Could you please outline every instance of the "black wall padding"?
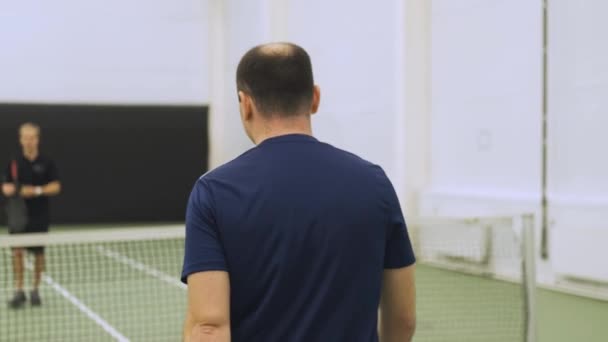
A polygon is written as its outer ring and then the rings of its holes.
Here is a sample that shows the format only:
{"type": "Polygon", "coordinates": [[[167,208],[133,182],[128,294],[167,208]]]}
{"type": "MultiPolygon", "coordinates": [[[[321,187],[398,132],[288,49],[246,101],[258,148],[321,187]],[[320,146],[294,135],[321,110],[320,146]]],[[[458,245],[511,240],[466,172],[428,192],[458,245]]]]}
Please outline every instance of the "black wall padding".
{"type": "MultiPolygon", "coordinates": [[[[63,186],[63,194],[51,200],[52,223],[160,222],[183,221],[187,199],[194,183],[207,169],[208,157],[208,140],[207,107],[201,106],[125,106],[103,105],[46,105],[0,104],[0,161],[3,173],[11,157],[20,151],[17,129],[22,122],[31,121],[38,123],[42,128],[41,151],[56,161],[63,186]]],[[[3,207],[0,216],[0,226],[6,222],[3,207]]]]}

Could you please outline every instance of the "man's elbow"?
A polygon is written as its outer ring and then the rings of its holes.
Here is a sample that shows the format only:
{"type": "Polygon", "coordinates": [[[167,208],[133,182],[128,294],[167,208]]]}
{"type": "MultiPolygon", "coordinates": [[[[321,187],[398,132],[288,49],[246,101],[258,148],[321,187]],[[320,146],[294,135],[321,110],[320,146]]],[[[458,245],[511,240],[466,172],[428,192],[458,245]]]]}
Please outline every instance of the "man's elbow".
{"type": "Polygon", "coordinates": [[[414,335],[416,328],[416,320],[415,316],[410,316],[401,315],[392,318],[388,318],[383,322],[385,335],[388,337],[382,341],[411,341],[414,335]]]}
{"type": "Polygon", "coordinates": [[[190,336],[190,342],[226,342],[230,341],[230,328],[228,324],[216,324],[200,323],[196,323],[192,328],[190,336]]]}
{"type": "Polygon", "coordinates": [[[202,323],[198,323],[194,325],[193,330],[201,334],[206,335],[216,335],[221,332],[221,331],[224,327],[224,325],[210,324],[202,323]]]}
{"type": "Polygon", "coordinates": [[[416,329],[416,318],[414,317],[408,317],[408,318],[404,320],[403,325],[410,339],[412,338],[416,329]]]}
{"type": "Polygon", "coordinates": [[[198,315],[194,314],[190,317],[189,337],[191,338],[187,341],[194,342],[230,342],[230,320],[225,314],[218,312],[207,312],[203,314],[199,313],[198,315]]]}
{"type": "Polygon", "coordinates": [[[49,189],[49,196],[55,196],[60,194],[62,190],[62,188],[61,183],[57,182],[52,182],[54,183],[50,183],[48,187],[49,189]]]}
{"type": "Polygon", "coordinates": [[[415,331],[416,327],[416,320],[415,316],[407,316],[403,317],[404,316],[397,318],[392,324],[396,327],[401,327],[402,330],[411,331],[415,331]]]}

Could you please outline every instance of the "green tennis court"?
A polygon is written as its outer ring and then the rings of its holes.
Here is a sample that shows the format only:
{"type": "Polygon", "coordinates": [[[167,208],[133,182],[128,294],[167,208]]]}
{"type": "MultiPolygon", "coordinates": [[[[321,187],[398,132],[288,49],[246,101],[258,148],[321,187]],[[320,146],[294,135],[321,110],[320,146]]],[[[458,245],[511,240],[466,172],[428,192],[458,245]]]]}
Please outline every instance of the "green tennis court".
{"type": "MultiPolygon", "coordinates": [[[[41,287],[43,306],[38,308],[26,306],[17,310],[9,310],[6,305],[0,305],[0,341],[176,341],[180,339],[186,300],[186,289],[178,281],[182,258],[183,240],[179,238],[145,238],[144,230],[134,229],[143,234],[135,240],[119,241],[120,236],[108,242],[98,241],[54,245],[47,247],[47,271],[41,287]]],[[[520,285],[483,276],[477,276],[427,265],[420,264],[417,271],[418,301],[418,327],[415,341],[426,342],[522,341],[524,322],[520,285]]],[[[604,302],[548,291],[539,290],[538,295],[538,332],[540,342],[555,342],[576,340],[589,342],[604,341],[608,338],[608,305],[604,302]]],[[[0,291],[3,301],[7,301],[12,293],[12,282],[10,258],[7,250],[3,248],[0,258],[1,275],[0,291]]],[[[26,273],[26,289],[30,283],[31,271],[26,273]]]]}
{"type": "Polygon", "coordinates": [[[461,342],[488,341],[522,341],[524,336],[523,301],[521,297],[521,286],[511,283],[480,276],[476,276],[426,265],[419,265],[417,269],[417,326],[416,341],[425,342],[448,341],[461,342]]]}
{"type": "MultiPolygon", "coordinates": [[[[507,342],[522,341],[523,318],[521,312],[520,288],[511,283],[493,279],[473,276],[427,266],[419,265],[417,272],[417,307],[418,321],[415,342],[502,341],[507,342]]],[[[537,341],[542,342],[569,342],[573,341],[598,342],[608,341],[608,302],[537,288],[537,341]]]]}
{"type": "MultiPolygon", "coordinates": [[[[7,305],[0,305],[0,341],[176,341],[180,338],[186,299],[185,286],[178,281],[184,240],[172,238],[154,240],[76,242],[47,247],[47,268],[40,291],[43,301],[42,307],[32,307],[28,305],[18,309],[9,309],[7,305]]],[[[0,256],[3,278],[0,282],[3,301],[7,301],[12,294],[12,278],[10,270],[10,254],[4,249],[0,256]]],[[[30,287],[31,267],[26,274],[26,289],[30,287]]]]}

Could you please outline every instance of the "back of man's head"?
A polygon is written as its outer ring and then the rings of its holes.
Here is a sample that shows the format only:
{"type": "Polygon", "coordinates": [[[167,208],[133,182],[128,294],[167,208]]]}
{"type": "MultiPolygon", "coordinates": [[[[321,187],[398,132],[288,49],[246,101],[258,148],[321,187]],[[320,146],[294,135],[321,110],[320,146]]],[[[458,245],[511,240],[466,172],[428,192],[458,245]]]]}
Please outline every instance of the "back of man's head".
{"type": "Polygon", "coordinates": [[[314,80],[310,58],[304,49],[294,44],[288,43],[273,43],[254,47],[243,56],[237,68],[237,89],[247,94],[253,98],[257,110],[264,115],[273,115],[289,117],[298,115],[310,107],[313,97],[314,80]]]}

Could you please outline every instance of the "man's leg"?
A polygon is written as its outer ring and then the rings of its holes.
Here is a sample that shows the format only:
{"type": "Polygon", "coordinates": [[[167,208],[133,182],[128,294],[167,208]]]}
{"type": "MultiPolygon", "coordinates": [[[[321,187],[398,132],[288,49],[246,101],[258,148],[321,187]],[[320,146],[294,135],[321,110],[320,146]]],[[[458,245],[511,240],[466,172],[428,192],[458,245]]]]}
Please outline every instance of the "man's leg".
{"type": "Polygon", "coordinates": [[[44,272],[45,264],[45,256],[43,252],[40,252],[35,254],[35,276],[34,280],[33,289],[37,291],[39,287],[41,280],[42,273],[44,272]]]}
{"type": "Polygon", "coordinates": [[[13,267],[15,287],[16,291],[23,291],[24,275],[24,248],[13,248],[13,267]]]}
{"type": "Polygon", "coordinates": [[[42,274],[44,271],[45,266],[45,262],[44,251],[42,247],[40,247],[34,251],[35,255],[34,276],[34,280],[33,289],[31,293],[30,299],[32,306],[37,306],[41,305],[41,301],[38,290],[41,280],[42,274]]]}
{"type": "Polygon", "coordinates": [[[24,248],[13,248],[13,270],[15,286],[15,293],[13,297],[9,302],[9,306],[12,308],[19,308],[25,303],[26,299],[23,289],[24,267],[24,248]]]}

